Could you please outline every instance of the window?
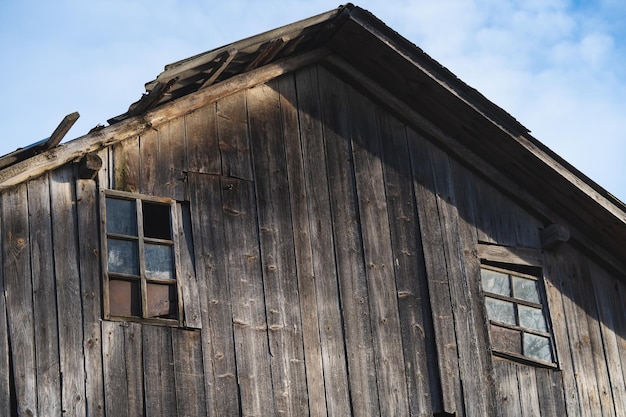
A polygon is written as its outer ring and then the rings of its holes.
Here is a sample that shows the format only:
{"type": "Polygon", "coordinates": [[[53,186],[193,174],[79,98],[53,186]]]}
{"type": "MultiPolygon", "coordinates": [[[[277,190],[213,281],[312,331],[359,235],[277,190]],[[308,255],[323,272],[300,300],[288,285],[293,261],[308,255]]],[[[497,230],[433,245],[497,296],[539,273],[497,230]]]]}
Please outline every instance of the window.
{"type": "Polygon", "coordinates": [[[170,199],[145,196],[123,192],[108,190],[102,193],[103,227],[103,263],[105,280],[104,291],[105,318],[139,319],[170,324],[179,324],[182,317],[181,289],[179,283],[178,263],[176,202],[170,199]]]}
{"type": "Polygon", "coordinates": [[[481,266],[481,278],[486,310],[490,325],[490,334],[493,353],[499,356],[526,361],[548,366],[556,366],[553,338],[551,333],[541,279],[540,268],[525,267],[491,262],[483,262],[481,266]]]}

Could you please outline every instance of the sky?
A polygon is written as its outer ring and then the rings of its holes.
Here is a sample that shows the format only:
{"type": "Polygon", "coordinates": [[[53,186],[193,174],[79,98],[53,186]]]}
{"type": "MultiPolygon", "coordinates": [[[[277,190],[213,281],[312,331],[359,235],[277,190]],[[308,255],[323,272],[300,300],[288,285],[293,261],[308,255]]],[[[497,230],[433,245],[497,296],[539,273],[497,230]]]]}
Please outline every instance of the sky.
{"type": "MultiPolygon", "coordinates": [[[[511,114],[531,131],[532,135],[619,199],[626,202],[626,24],[626,0],[363,0],[355,4],[371,12],[393,29],[418,46],[464,81],[511,114]]],[[[302,19],[334,9],[341,4],[330,0],[234,0],[217,2],[212,0],[1,0],[0,5],[0,77],[3,94],[0,104],[0,156],[48,137],[66,114],[78,111],[81,116],[65,139],[78,138],[108,119],[122,113],[145,92],[144,84],[157,76],[166,64],[302,19]]]]}

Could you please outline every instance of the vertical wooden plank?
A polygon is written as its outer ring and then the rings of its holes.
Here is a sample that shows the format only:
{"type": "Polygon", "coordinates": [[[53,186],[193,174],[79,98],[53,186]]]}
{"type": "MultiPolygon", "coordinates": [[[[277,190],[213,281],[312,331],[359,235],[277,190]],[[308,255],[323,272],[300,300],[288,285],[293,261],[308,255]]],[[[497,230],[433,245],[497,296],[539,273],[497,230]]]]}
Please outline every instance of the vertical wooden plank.
{"type": "Polygon", "coordinates": [[[296,265],[300,308],[302,320],[302,336],[303,340],[307,385],[309,412],[310,417],[321,417],[327,415],[324,388],[320,334],[317,307],[317,297],[314,272],[312,261],[313,256],[309,231],[310,227],[307,205],[307,193],[305,185],[304,168],[300,137],[295,80],[294,75],[282,76],[278,81],[281,97],[280,101],[282,120],[282,125],[287,163],[287,170],[293,230],[294,253],[296,265]]]}
{"type": "Polygon", "coordinates": [[[133,137],[117,143],[111,147],[112,158],[114,165],[114,169],[112,174],[114,179],[114,186],[116,190],[132,192],[138,192],[141,182],[142,173],[140,169],[139,137],[133,137]]]}
{"type": "Polygon", "coordinates": [[[517,375],[517,371],[515,363],[503,360],[496,360],[494,363],[494,370],[497,382],[499,412],[498,415],[505,416],[522,416],[522,405],[520,401],[519,385],[517,375]]]}
{"type": "Polygon", "coordinates": [[[418,416],[432,415],[433,409],[440,409],[441,392],[437,381],[436,369],[437,364],[425,269],[413,188],[408,146],[406,136],[406,126],[392,117],[381,112],[379,119],[382,142],[384,180],[398,299],[398,304],[410,414],[418,416]]]}
{"type": "Polygon", "coordinates": [[[122,323],[103,321],[102,326],[103,354],[103,367],[105,398],[105,408],[107,416],[133,416],[144,415],[144,402],[142,350],[142,326],[136,323],[122,323]]]}
{"type": "Polygon", "coordinates": [[[219,145],[221,156],[222,174],[231,177],[248,180],[252,180],[252,170],[250,158],[250,150],[246,110],[246,91],[242,91],[222,99],[217,102],[217,127],[219,138],[219,145]]]}
{"type": "Polygon", "coordinates": [[[189,171],[194,172],[217,175],[221,174],[221,161],[218,141],[216,119],[216,103],[211,103],[190,113],[185,116],[188,166],[189,171]]]}
{"type": "Polygon", "coordinates": [[[202,328],[201,309],[198,290],[198,286],[195,269],[194,250],[192,231],[192,223],[189,205],[186,203],[177,203],[178,226],[177,229],[178,233],[179,259],[178,257],[180,274],[177,278],[181,287],[183,301],[184,317],[184,326],[190,328],[202,328]]]}
{"type": "Polygon", "coordinates": [[[598,314],[598,308],[594,295],[593,283],[596,278],[601,279],[601,277],[595,277],[600,271],[592,269],[591,262],[587,257],[583,257],[579,252],[573,252],[570,259],[576,259],[581,265],[580,273],[575,276],[576,281],[575,286],[580,291],[580,295],[577,301],[584,311],[586,316],[586,324],[588,328],[588,340],[591,350],[591,366],[589,376],[595,374],[595,382],[598,392],[602,416],[615,416],[615,409],[608,368],[611,366],[607,361],[605,341],[602,337],[598,314]]]}
{"type": "Polygon", "coordinates": [[[141,173],[140,178],[140,186],[138,192],[149,195],[155,195],[159,187],[158,180],[158,175],[159,167],[157,163],[158,159],[159,135],[157,130],[153,129],[149,129],[141,134],[139,138],[139,149],[140,167],[139,172],[141,173]]]}
{"type": "Polygon", "coordinates": [[[445,238],[443,229],[440,209],[436,192],[431,164],[437,163],[430,160],[435,156],[426,141],[413,131],[408,130],[408,137],[415,191],[422,242],[424,250],[425,266],[428,279],[428,288],[433,317],[433,323],[437,348],[437,354],[442,395],[442,411],[462,414],[463,404],[459,370],[459,354],[457,348],[457,337],[455,330],[448,274],[445,266],[445,238]]]}
{"type": "Polygon", "coordinates": [[[619,292],[616,287],[618,287],[618,283],[596,264],[590,262],[590,276],[598,312],[598,323],[600,327],[602,345],[604,356],[597,354],[606,360],[609,381],[616,414],[618,417],[626,413],[626,388],[624,378],[624,371],[620,356],[620,348],[618,340],[620,336],[618,333],[618,321],[615,316],[619,314],[619,309],[615,310],[616,303],[613,299],[619,292]]]}
{"type": "Polygon", "coordinates": [[[230,289],[227,276],[221,195],[221,185],[219,176],[190,173],[189,180],[191,199],[194,250],[195,256],[203,326],[202,337],[202,351],[206,382],[206,398],[210,416],[227,415],[236,415],[240,412],[239,389],[236,378],[235,346],[233,336],[233,319],[231,309],[230,289]]]}
{"type": "Polygon", "coordinates": [[[272,381],[274,385],[277,412],[286,416],[302,416],[308,414],[308,405],[302,336],[298,289],[297,274],[294,256],[294,247],[289,196],[289,186],[286,171],[285,139],[281,129],[280,99],[277,80],[248,89],[248,109],[251,137],[251,144],[254,170],[262,269],[271,360],[272,381]]]}
{"type": "Polygon", "coordinates": [[[6,303],[3,278],[0,280],[2,290],[0,293],[0,415],[9,416],[11,415],[11,385],[13,382],[13,376],[11,373],[10,362],[9,339],[9,330],[7,326],[8,323],[7,318],[6,303]]]}
{"type": "Polygon", "coordinates": [[[142,333],[144,382],[145,415],[152,416],[172,417],[177,415],[177,409],[176,390],[174,374],[174,362],[172,346],[171,328],[158,326],[143,326],[142,333]]]}
{"type": "Polygon", "coordinates": [[[176,392],[177,410],[178,416],[198,416],[207,415],[206,398],[204,372],[202,361],[202,346],[201,335],[199,331],[193,331],[178,329],[172,329],[172,341],[174,376],[174,383],[176,392]]]}
{"type": "Polygon", "coordinates": [[[4,192],[2,196],[3,267],[8,325],[12,364],[18,415],[38,416],[36,370],[34,364],[36,364],[31,274],[30,243],[29,239],[27,186],[23,184],[4,192]]]}
{"type": "Polygon", "coordinates": [[[406,378],[399,317],[397,295],[391,248],[391,235],[381,159],[381,144],[382,138],[379,128],[380,118],[384,118],[384,111],[350,88],[349,101],[352,147],[356,187],[357,194],[370,306],[373,342],[376,361],[378,391],[381,416],[409,416],[409,411],[407,395],[406,378]]]}
{"type": "Polygon", "coordinates": [[[536,383],[535,368],[530,366],[516,364],[520,394],[520,402],[522,405],[522,416],[527,417],[543,416],[544,414],[540,408],[538,396],[538,390],[544,387],[538,387],[536,383]]]}
{"type": "MultiPolygon", "coordinates": [[[[458,305],[458,310],[464,319],[460,320],[461,324],[457,326],[457,338],[467,338],[468,342],[465,346],[470,350],[464,360],[474,357],[475,368],[467,367],[468,375],[461,374],[464,384],[474,385],[481,381],[479,391],[484,403],[477,408],[477,412],[489,415],[497,414],[497,406],[492,354],[490,350],[489,327],[482,291],[480,259],[477,255],[478,234],[475,226],[478,207],[478,203],[473,192],[477,178],[464,167],[451,158],[449,164],[451,170],[454,199],[457,209],[458,233],[460,240],[459,246],[453,249],[453,253],[459,253],[465,274],[458,276],[454,287],[463,289],[455,294],[461,298],[458,305]]],[[[472,408],[468,407],[468,414],[472,413],[472,408]]],[[[471,397],[466,396],[466,401],[471,397]]]]}
{"type": "MultiPolygon", "coordinates": [[[[177,117],[158,127],[158,146],[157,159],[150,162],[156,163],[157,169],[156,174],[155,194],[181,201],[186,199],[186,178],[183,172],[187,170],[187,164],[185,148],[185,130],[184,117],[177,117]]],[[[142,160],[143,164],[151,161],[142,160]]]]}
{"type": "Polygon", "coordinates": [[[54,265],[50,258],[53,252],[49,181],[47,175],[28,182],[29,225],[31,237],[30,241],[34,313],[36,364],[38,405],[40,414],[60,415],[62,407],[61,400],[61,373],[59,359],[59,347],[54,265]]]}
{"type": "Polygon", "coordinates": [[[144,368],[142,359],[144,350],[143,341],[143,329],[149,326],[143,326],[137,323],[122,323],[123,328],[124,348],[124,365],[126,373],[126,386],[128,398],[128,416],[134,416],[143,415],[145,407],[144,402],[147,398],[144,387],[144,368]]]}
{"type": "Polygon", "coordinates": [[[580,407],[582,416],[601,416],[602,411],[597,384],[593,367],[593,355],[586,313],[581,302],[582,295],[579,286],[583,285],[578,276],[582,273],[576,259],[571,257],[571,252],[559,258],[558,262],[564,267],[561,285],[570,353],[572,358],[573,372],[575,376],[580,407]]]}
{"type": "Polygon", "coordinates": [[[268,354],[269,349],[268,342],[259,248],[258,244],[259,240],[256,225],[255,197],[252,182],[222,177],[222,197],[224,217],[224,230],[228,278],[230,286],[236,355],[237,375],[241,398],[241,408],[243,415],[273,415],[277,413],[272,383],[272,379],[268,354]]]}
{"type": "Polygon", "coordinates": [[[105,189],[112,188],[112,182],[109,177],[110,173],[110,161],[109,154],[111,151],[111,147],[105,148],[97,152],[102,161],[102,166],[95,180],[98,189],[105,189]]]}
{"type": "Polygon", "coordinates": [[[548,304],[552,321],[556,352],[562,376],[563,392],[567,417],[574,417],[583,415],[581,409],[582,400],[579,399],[579,395],[573,361],[572,355],[570,349],[570,336],[568,332],[568,328],[567,321],[569,317],[566,313],[565,309],[565,305],[569,303],[568,299],[564,297],[567,279],[566,273],[561,264],[561,258],[549,252],[544,252],[544,260],[545,264],[543,269],[545,278],[544,280],[548,304]]]}
{"type": "Polygon", "coordinates": [[[566,415],[566,406],[565,402],[562,376],[562,372],[556,370],[540,368],[535,368],[536,382],[538,399],[542,417],[561,417],[566,415]]]}
{"type": "Polygon", "coordinates": [[[355,185],[354,168],[351,152],[349,106],[347,86],[320,66],[318,71],[326,156],[333,229],[342,314],[344,321],[350,395],[353,416],[373,416],[380,415],[377,381],[377,371],[373,340],[368,282],[366,273],[358,205],[355,185]]]}
{"type": "Polygon", "coordinates": [[[84,345],[85,358],[87,415],[96,417],[104,415],[104,401],[102,367],[102,349],[100,321],[102,317],[102,305],[100,259],[99,253],[98,194],[95,182],[91,180],[76,180],[77,218],[80,274],[82,286],[82,294],[84,345]]]}
{"type": "Polygon", "coordinates": [[[123,328],[119,323],[107,321],[101,322],[102,332],[103,370],[105,397],[105,412],[106,416],[130,417],[129,408],[129,397],[128,384],[126,373],[124,343],[124,335],[123,328]]]}
{"type": "Polygon", "coordinates": [[[50,189],[52,205],[53,239],[57,302],[60,307],[58,311],[60,357],[61,361],[63,410],[66,416],[86,416],[85,385],[85,368],[83,344],[83,325],[81,287],[78,261],[76,204],[75,199],[75,186],[70,166],[51,172],[50,177],[50,189]]]}
{"type": "Polygon", "coordinates": [[[322,128],[317,69],[312,67],[296,73],[296,83],[298,102],[305,179],[304,183],[307,197],[307,204],[313,271],[317,296],[317,310],[318,314],[327,412],[329,416],[345,416],[351,413],[348,387],[344,338],[337,283],[337,271],[333,252],[335,243],[332,230],[328,180],[322,128]]]}
{"type": "Polygon", "coordinates": [[[420,225],[426,224],[422,227],[427,271],[436,331],[442,338],[436,343],[456,344],[458,362],[447,353],[441,351],[440,358],[450,358],[441,362],[440,370],[444,389],[444,407],[455,407],[458,413],[464,407],[466,415],[488,415],[494,412],[494,396],[491,367],[491,358],[488,352],[483,310],[479,302],[480,290],[479,280],[480,269],[477,257],[465,255],[475,251],[473,228],[464,221],[459,214],[459,201],[456,196],[454,180],[454,161],[450,161],[447,155],[428,142],[415,135],[411,141],[414,147],[411,152],[418,194],[418,206],[420,210],[420,225]],[[457,364],[462,387],[463,407],[459,407],[460,402],[445,404],[458,398],[459,390],[454,381],[455,364],[457,364]],[[441,317],[450,317],[449,304],[451,308],[453,328],[449,328],[450,324],[439,321],[441,317]],[[434,310],[443,309],[440,313],[434,310]]]}
{"type": "Polygon", "coordinates": [[[622,381],[626,381],[626,310],[624,307],[625,293],[624,282],[616,278],[605,275],[606,285],[603,289],[607,291],[608,305],[602,305],[601,317],[607,316],[606,308],[610,308],[612,319],[609,321],[603,322],[607,327],[606,331],[611,333],[615,336],[617,347],[610,347],[609,345],[607,355],[610,359],[611,384],[615,401],[615,414],[619,416],[626,414],[626,406],[623,405],[626,400],[626,395],[620,394],[622,392],[620,377],[617,371],[621,369],[622,373],[622,381]],[[619,358],[620,365],[616,365],[619,358]]]}

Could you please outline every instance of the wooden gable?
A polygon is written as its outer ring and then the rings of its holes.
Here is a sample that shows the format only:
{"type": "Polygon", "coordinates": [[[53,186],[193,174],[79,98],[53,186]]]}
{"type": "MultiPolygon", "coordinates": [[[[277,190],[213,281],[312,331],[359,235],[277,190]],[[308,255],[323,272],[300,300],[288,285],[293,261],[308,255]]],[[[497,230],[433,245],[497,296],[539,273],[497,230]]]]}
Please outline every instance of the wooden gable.
{"type": "MultiPolygon", "coordinates": [[[[174,64],[147,86],[151,92],[108,127],[0,170],[3,292],[0,299],[0,410],[6,415],[148,416],[201,415],[523,416],[622,415],[626,410],[626,328],[623,250],[615,246],[624,237],[620,204],[535,142],[521,125],[363,10],[350,6],[174,64]],[[107,215],[99,206],[105,190],[172,199],[175,203],[178,276],[184,310],[177,323],[107,314],[104,245],[107,215]],[[546,331],[496,321],[487,312],[480,268],[484,263],[535,273],[545,311],[546,331]],[[549,334],[551,354],[547,361],[525,356],[521,345],[498,349],[493,325],[518,336],[549,334]],[[91,152],[103,161],[95,181],[78,177],[79,160],[91,152]],[[546,248],[545,232],[553,224],[569,227],[572,238],[546,248]],[[555,181],[539,185],[532,168],[555,181]],[[604,220],[616,227],[589,231],[604,220]],[[578,201],[570,213],[559,206],[578,201]]],[[[514,294],[500,295],[500,301],[519,303],[514,294]]]]}

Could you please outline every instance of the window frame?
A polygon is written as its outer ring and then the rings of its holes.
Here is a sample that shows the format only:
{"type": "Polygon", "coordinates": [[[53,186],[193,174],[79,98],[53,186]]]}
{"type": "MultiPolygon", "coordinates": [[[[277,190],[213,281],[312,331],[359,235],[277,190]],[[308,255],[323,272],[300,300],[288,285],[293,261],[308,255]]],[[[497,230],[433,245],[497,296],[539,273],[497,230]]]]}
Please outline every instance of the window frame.
{"type": "Polygon", "coordinates": [[[508,247],[497,245],[479,243],[480,273],[480,289],[485,320],[489,337],[489,345],[493,355],[499,357],[526,364],[546,368],[559,369],[559,365],[556,342],[550,312],[543,270],[542,253],[541,249],[508,247]],[[511,330],[519,333],[522,345],[520,351],[523,352],[523,334],[530,334],[548,338],[553,362],[550,362],[515,352],[494,348],[492,326],[511,330]],[[525,300],[521,298],[516,298],[512,292],[507,296],[487,291],[482,287],[482,269],[503,273],[509,275],[509,285],[513,284],[512,276],[535,281],[539,303],[525,300]],[[491,319],[488,314],[486,301],[487,297],[512,303],[514,307],[515,325],[491,319]],[[537,330],[520,325],[518,307],[520,305],[535,308],[540,308],[546,325],[546,331],[537,330]]]}
{"type": "Polygon", "coordinates": [[[159,197],[109,189],[100,189],[101,240],[101,255],[103,282],[103,311],[104,319],[115,321],[129,321],[171,326],[183,326],[184,311],[181,275],[181,262],[178,235],[178,216],[176,200],[164,197],[159,197]],[[110,305],[110,275],[120,277],[123,281],[125,277],[129,281],[140,281],[141,316],[131,315],[111,314],[110,305]],[[137,258],[139,271],[139,275],[127,275],[120,273],[110,273],[108,262],[108,241],[110,236],[123,240],[136,240],[138,244],[137,258]],[[106,202],[108,197],[135,202],[137,236],[109,233],[107,229],[107,223],[106,202]],[[173,285],[176,289],[176,318],[149,317],[147,301],[148,287],[149,283],[173,285]],[[147,276],[144,252],[146,242],[172,245],[172,278],[156,278],[147,276]],[[171,239],[161,239],[144,236],[143,225],[144,225],[143,202],[167,206],[169,210],[171,239]]]}

